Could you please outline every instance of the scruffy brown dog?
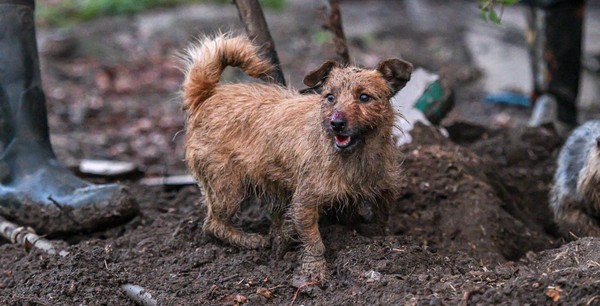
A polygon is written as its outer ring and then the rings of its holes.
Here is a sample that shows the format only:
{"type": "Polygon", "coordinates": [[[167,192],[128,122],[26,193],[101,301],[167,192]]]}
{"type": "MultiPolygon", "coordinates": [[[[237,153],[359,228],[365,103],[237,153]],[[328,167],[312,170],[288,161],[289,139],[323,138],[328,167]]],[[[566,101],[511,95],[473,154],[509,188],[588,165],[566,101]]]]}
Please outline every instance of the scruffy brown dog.
{"type": "Polygon", "coordinates": [[[341,67],[330,60],[304,78],[304,83],[313,89],[314,93],[301,95],[291,89],[272,84],[219,84],[220,75],[226,66],[237,66],[254,78],[262,77],[273,68],[270,63],[259,56],[259,50],[245,37],[221,36],[205,38],[187,49],[184,56],[183,108],[188,112],[186,148],[187,164],[203,189],[208,209],[203,228],[204,232],[237,246],[248,248],[259,248],[267,245],[267,240],[260,235],[245,233],[233,227],[231,220],[245,198],[255,196],[270,199],[283,204],[290,220],[304,245],[302,273],[311,277],[323,278],[325,271],[324,246],[318,229],[319,209],[359,202],[379,203],[385,207],[397,197],[400,174],[397,152],[391,135],[395,114],[389,99],[410,80],[413,65],[398,59],[383,60],[374,70],[352,67],[341,67]]]}
{"type": "Polygon", "coordinates": [[[554,179],[554,184],[551,194],[551,207],[554,213],[554,218],[561,230],[566,235],[572,234],[579,237],[590,236],[600,237],[600,120],[593,120],[585,123],[573,131],[567,140],[559,155],[557,168],[554,179]]]}

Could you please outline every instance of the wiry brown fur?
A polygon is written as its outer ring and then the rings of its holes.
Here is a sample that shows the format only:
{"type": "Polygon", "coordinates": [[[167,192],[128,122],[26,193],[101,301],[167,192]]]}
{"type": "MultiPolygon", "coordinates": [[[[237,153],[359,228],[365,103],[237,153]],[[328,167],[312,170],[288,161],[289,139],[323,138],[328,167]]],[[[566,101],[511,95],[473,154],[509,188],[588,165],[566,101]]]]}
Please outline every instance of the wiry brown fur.
{"type": "Polygon", "coordinates": [[[257,49],[247,38],[220,36],[213,39],[205,39],[188,50],[186,57],[185,81],[183,85],[184,108],[189,112],[187,124],[186,162],[205,192],[208,211],[203,228],[206,233],[240,247],[253,248],[267,246],[267,240],[261,236],[242,232],[231,225],[231,220],[243,200],[249,196],[263,196],[283,203],[294,226],[304,244],[303,272],[320,276],[325,272],[324,247],[318,228],[319,208],[366,201],[386,206],[397,197],[400,172],[392,131],[395,115],[388,99],[409,80],[412,65],[396,59],[382,62],[376,71],[352,67],[340,67],[329,61],[305,78],[305,83],[323,94],[297,94],[291,89],[271,84],[217,84],[222,69],[228,65],[238,65],[248,74],[256,77],[271,69],[267,62],[259,58],[257,49]],[[330,122],[333,111],[343,114],[347,121],[346,133],[352,133],[352,139],[359,139],[351,149],[335,149],[330,122]],[[363,92],[373,98],[367,103],[359,102],[358,98],[363,92]],[[335,103],[328,102],[324,97],[329,93],[335,94],[335,103]]]}

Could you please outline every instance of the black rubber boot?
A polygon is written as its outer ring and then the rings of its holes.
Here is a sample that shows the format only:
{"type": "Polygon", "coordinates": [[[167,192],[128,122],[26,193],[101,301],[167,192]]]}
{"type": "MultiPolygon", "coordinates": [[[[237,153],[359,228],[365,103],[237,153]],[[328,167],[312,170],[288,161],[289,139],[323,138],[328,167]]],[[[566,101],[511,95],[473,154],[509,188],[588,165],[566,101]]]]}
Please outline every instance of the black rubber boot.
{"type": "Polygon", "coordinates": [[[126,221],[138,213],[138,205],[127,193],[127,189],[119,185],[94,185],[77,178],[57,160],[50,144],[45,99],[41,83],[33,13],[34,9],[34,0],[0,0],[0,140],[3,146],[0,156],[0,215],[21,225],[33,227],[40,234],[52,235],[97,230],[126,221]]]}

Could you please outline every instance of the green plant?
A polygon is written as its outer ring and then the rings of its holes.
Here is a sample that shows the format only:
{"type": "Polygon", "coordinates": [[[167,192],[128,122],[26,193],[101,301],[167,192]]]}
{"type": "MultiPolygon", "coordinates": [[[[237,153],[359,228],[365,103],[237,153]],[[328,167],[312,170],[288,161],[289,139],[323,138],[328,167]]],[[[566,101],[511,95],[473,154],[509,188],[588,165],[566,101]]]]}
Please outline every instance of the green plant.
{"type": "Polygon", "coordinates": [[[480,16],[483,20],[492,22],[497,25],[501,23],[501,19],[504,8],[507,5],[512,5],[516,4],[519,0],[477,0],[480,10],[480,16]],[[499,8],[499,14],[498,11],[498,6],[499,8]]]}
{"type": "Polygon", "coordinates": [[[286,6],[287,2],[286,0],[260,0],[261,5],[264,7],[277,10],[281,10],[282,9],[286,6]]]}

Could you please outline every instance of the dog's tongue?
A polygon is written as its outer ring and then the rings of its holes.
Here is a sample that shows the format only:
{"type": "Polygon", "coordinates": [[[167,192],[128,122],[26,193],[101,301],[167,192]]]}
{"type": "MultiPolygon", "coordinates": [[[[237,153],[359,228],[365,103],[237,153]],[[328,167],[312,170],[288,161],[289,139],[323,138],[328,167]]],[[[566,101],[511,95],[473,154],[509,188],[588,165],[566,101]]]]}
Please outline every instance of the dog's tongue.
{"type": "Polygon", "coordinates": [[[335,138],[336,143],[341,146],[348,144],[350,140],[350,137],[348,136],[344,136],[336,135],[335,138]]]}

